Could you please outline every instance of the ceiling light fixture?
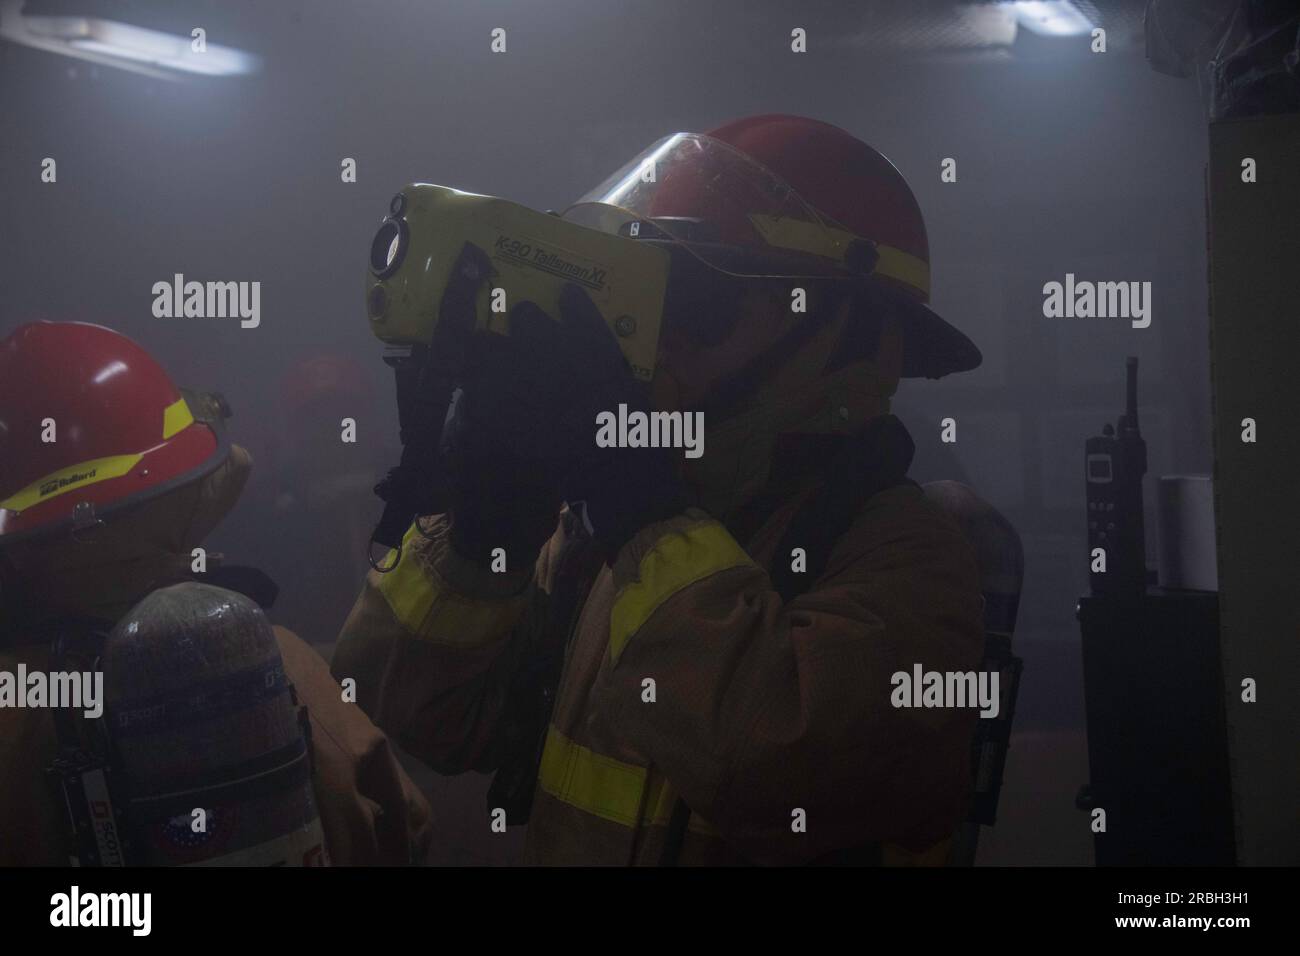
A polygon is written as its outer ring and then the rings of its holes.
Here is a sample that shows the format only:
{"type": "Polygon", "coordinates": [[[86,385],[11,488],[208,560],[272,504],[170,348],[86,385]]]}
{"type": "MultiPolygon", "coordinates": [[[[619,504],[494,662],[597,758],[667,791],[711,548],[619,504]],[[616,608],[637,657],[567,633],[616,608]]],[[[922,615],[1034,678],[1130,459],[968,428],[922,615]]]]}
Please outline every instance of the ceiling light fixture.
{"type": "Polygon", "coordinates": [[[232,76],[255,72],[260,66],[259,58],[245,51],[204,41],[201,50],[196,50],[194,39],[149,28],[91,16],[69,15],[43,15],[24,13],[22,0],[4,0],[0,10],[0,36],[26,46],[162,78],[174,79],[184,74],[208,76],[232,76]]]}

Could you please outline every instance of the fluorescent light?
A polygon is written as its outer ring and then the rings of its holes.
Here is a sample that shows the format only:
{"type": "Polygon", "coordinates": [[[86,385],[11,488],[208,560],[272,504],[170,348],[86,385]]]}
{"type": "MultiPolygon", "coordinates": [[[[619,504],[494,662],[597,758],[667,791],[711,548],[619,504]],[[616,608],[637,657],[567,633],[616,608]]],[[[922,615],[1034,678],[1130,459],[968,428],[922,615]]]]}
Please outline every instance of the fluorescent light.
{"type": "Polygon", "coordinates": [[[256,56],[234,48],[208,43],[204,52],[193,51],[191,38],[115,21],[79,16],[28,16],[20,14],[20,3],[8,2],[0,12],[0,35],[21,44],[65,55],[161,77],[184,73],[212,76],[228,76],[255,72],[261,64],[256,56]]]}
{"type": "Polygon", "coordinates": [[[1014,0],[1005,4],[1020,25],[1037,34],[1051,36],[1071,36],[1089,34],[1095,25],[1068,0],[1014,0]]]}

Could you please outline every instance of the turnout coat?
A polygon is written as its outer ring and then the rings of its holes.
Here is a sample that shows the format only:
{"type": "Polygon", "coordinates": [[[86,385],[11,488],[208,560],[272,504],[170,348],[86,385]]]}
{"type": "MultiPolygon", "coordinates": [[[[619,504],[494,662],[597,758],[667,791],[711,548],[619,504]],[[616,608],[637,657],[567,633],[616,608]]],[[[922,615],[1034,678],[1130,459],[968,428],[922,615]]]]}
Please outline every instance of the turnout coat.
{"type": "Polygon", "coordinates": [[[981,597],[974,554],[957,527],[905,479],[871,493],[815,564],[821,569],[787,601],[772,583],[798,560],[784,533],[826,478],[812,471],[779,492],[762,519],[743,532],[695,508],[643,528],[608,566],[586,560],[582,527],[567,510],[537,559],[499,573],[470,563],[453,551],[444,515],[416,519],[389,574],[371,571],[335,649],[333,673],[357,681],[358,701],[382,729],[441,773],[496,770],[511,739],[510,716],[519,673],[548,648],[559,648],[563,663],[543,747],[526,842],[527,859],[544,864],[659,864],[679,797],[690,811],[678,863],[944,862],[948,835],[966,814],[975,710],[894,708],[890,676],[920,663],[926,670],[975,671],[982,657],[981,597]]]}

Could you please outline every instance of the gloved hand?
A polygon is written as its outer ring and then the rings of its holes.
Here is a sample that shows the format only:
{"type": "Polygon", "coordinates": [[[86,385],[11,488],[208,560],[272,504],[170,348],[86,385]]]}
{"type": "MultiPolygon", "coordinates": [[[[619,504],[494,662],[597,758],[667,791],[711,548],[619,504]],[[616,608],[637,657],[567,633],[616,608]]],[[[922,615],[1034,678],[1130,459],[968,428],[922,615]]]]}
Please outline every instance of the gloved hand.
{"type": "Polygon", "coordinates": [[[620,549],[645,525],[679,514],[688,504],[685,485],[678,469],[681,451],[669,448],[600,448],[596,443],[598,413],[617,413],[621,404],[630,412],[650,410],[649,386],[636,380],[609,327],[581,287],[571,283],[563,289],[560,299],[562,318],[560,327],[568,331],[569,344],[579,348],[565,353],[600,357],[591,367],[598,372],[578,385],[580,400],[570,405],[563,419],[570,443],[560,475],[560,497],[579,513],[611,564],[620,549]]]}
{"type": "Polygon", "coordinates": [[[559,454],[555,443],[546,441],[549,411],[541,398],[543,369],[513,337],[474,331],[466,353],[467,365],[448,411],[441,442],[441,459],[449,475],[451,539],[458,553],[484,566],[490,563],[491,552],[499,547],[506,551],[509,566],[517,567],[531,560],[554,531],[561,502],[559,494],[559,454]]]}
{"type": "Polygon", "coordinates": [[[467,349],[464,380],[450,410],[442,442],[453,480],[452,542],[463,556],[485,563],[494,547],[525,551],[532,557],[553,531],[561,499],[584,511],[584,521],[611,557],[644,524],[677,512],[686,502],[670,449],[607,449],[596,446],[596,414],[627,404],[631,410],[647,408],[649,390],[635,380],[613,335],[582,288],[569,283],[561,293],[558,322],[529,301],[516,305],[509,314],[509,335],[475,331],[467,349]]]}

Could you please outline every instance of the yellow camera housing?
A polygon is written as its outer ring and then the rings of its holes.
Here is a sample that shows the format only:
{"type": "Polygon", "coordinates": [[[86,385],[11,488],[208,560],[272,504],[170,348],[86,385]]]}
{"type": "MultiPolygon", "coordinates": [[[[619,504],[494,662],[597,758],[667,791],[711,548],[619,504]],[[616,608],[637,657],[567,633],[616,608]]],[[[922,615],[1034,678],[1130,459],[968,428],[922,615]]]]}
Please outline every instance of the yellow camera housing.
{"type": "Polygon", "coordinates": [[[367,280],[367,313],[373,334],[389,345],[430,345],[439,317],[439,308],[451,271],[467,241],[487,254],[494,272],[482,284],[477,297],[475,327],[480,330],[508,334],[508,311],[520,302],[531,301],[552,317],[559,317],[559,295],[565,283],[575,283],[586,291],[610,328],[637,378],[648,382],[654,373],[670,257],[663,248],[578,225],[509,201],[431,184],[409,184],[392,201],[389,212],[372,244],[367,280]]]}

